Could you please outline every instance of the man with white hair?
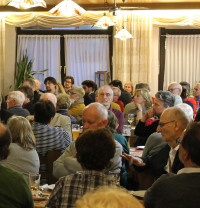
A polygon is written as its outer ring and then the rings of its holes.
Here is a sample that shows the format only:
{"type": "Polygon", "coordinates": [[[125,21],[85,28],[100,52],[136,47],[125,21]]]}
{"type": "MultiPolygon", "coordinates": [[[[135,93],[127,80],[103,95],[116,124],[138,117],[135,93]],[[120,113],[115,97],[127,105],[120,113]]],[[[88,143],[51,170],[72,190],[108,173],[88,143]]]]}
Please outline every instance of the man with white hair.
{"type": "MultiPolygon", "coordinates": [[[[53,171],[53,175],[57,178],[61,178],[59,177],[70,175],[82,170],[81,166],[78,162],[74,155],[75,155],[76,151],[75,142],[74,140],[70,145],[70,146],[66,148],[65,152],[54,162],[53,171]]],[[[104,128],[107,126],[108,122],[108,112],[107,110],[102,104],[98,103],[92,103],[85,107],[82,115],[83,129],[84,131],[89,129],[93,129],[104,128]]],[[[120,156],[122,153],[122,147],[116,140],[115,142],[116,146],[115,151],[116,149],[115,154],[111,161],[111,165],[109,170],[111,170],[120,169],[122,164],[121,165],[121,160],[120,156]]]]}
{"type": "Polygon", "coordinates": [[[186,127],[187,127],[191,120],[184,111],[180,108],[176,106],[167,109],[162,113],[157,130],[157,132],[161,132],[162,138],[166,143],[161,149],[152,155],[150,157],[149,155],[145,157],[139,159],[126,154],[124,154],[123,158],[125,158],[129,160],[131,164],[133,164],[135,168],[141,171],[147,170],[151,171],[152,176],[156,179],[165,173],[177,173],[182,167],[183,169],[183,165],[181,162],[178,157],[179,149],[179,145],[177,145],[176,141],[181,135],[186,127]]]}
{"type": "Polygon", "coordinates": [[[24,94],[20,91],[12,91],[8,93],[8,96],[6,101],[7,105],[8,112],[12,113],[14,115],[26,117],[30,115],[29,111],[27,109],[23,109],[22,106],[25,100],[25,98],[24,94]]]}
{"type": "Polygon", "coordinates": [[[182,91],[182,86],[177,82],[173,82],[169,84],[168,87],[168,91],[169,91],[173,94],[175,95],[175,101],[174,105],[176,105],[182,103],[182,100],[180,96],[182,91]]]}
{"type": "Polygon", "coordinates": [[[177,174],[168,173],[163,175],[157,180],[155,182],[146,192],[144,198],[144,202],[145,208],[178,208],[187,207],[194,208],[199,207],[200,201],[200,187],[199,185],[200,179],[200,123],[199,122],[191,122],[180,138],[177,139],[177,144],[179,147],[179,157],[184,166],[181,170],[179,170],[177,174]]]}
{"type": "MultiPolygon", "coordinates": [[[[160,132],[156,132],[152,134],[148,137],[146,144],[145,145],[145,146],[142,157],[144,157],[152,155],[157,152],[164,147],[166,143],[167,142],[163,141],[162,136],[160,132]]],[[[190,122],[194,121],[193,120],[193,110],[191,106],[187,104],[183,103],[182,104],[178,104],[176,107],[180,108],[186,115],[190,122]]]]}

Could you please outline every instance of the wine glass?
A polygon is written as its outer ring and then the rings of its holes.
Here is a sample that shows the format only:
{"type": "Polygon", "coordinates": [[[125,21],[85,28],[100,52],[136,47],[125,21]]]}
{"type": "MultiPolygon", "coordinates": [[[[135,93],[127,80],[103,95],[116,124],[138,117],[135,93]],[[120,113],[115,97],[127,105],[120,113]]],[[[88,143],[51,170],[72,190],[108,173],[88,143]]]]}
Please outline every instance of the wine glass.
{"type": "Polygon", "coordinates": [[[133,123],[135,116],[134,114],[128,114],[128,121],[130,125],[133,123]]]}

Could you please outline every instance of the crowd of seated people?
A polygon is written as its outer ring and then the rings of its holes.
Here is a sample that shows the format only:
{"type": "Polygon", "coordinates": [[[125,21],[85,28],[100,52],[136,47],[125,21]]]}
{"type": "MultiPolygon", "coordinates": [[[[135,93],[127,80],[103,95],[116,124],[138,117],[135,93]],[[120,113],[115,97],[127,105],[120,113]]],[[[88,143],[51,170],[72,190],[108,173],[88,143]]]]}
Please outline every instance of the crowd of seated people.
{"type": "MultiPolygon", "coordinates": [[[[169,200],[165,203],[165,197],[172,188],[171,184],[176,183],[178,192],[184,191],[185,196],[190,193],[192,188],[198,189],[195,183],[191,182],[193,177],[198,181],[200,173],[200,165],[197,158],[200,151],[199,138],[200,127],[198,121],[200,121],[200,111],[199,107],[200,97],[200,83],[195,84],[192,98],[190,94],[190,85],[186,81],[169,83],[167,91],[158,91],[155,95],[151,94],[149,85],[145,83],[137,83],[134,90],[133,84],[128,82],[123,85],[120,80],[114,80],[109,83],[98,88],[92,80],[84,80],[81,87],[76,85],[72,76],[66,76],[63,85],[53,77],[46,77],[44,81],[45,90],[39,88],[40,82],[30,78],[24,80],[23,84],[18,89],[9,92],[6,100],[0,95],[0,141],[0,149],[6,150],[0,153],[0,173],[9,172],[8,176],[18,172],[17,177],[19,181],[26,184],[19,189],[27,196],[22,200],[20,195],[16,195],[22,203],[28,203],[31,208],[33,202],[26,187],[28,179],[28,173],[38,173],[40,169],[39,155],[47,155],[50,150],[60,151],[61,155],[54,163],[52,174],[59,180],[47,203],[47,207],[69,207],[80,206],[80,202],[89,203],[87,197],[98,192],[94,192],[99,186],[112,184],[108,176],[109,171],[120,170],[120,185],[127,189],[139,189],[144,186],[147,191],[144,199],[146,208],[160,207],[164,201],[163,207],[182,207],[185,202],[180,206],[174,203],[173,193],[169,195],[169,200]],[[128,114],[134,114],[134,120],[131,124],[134,128],[134,134],[137,140],[133,143],[134,147],[145,145],[142,157],[135,157],[131,155],[127,139],[123,134],[124,125],[128,124],[128,114]],[[78,124],[83,126],[83,131],[76,141],[72,139],[72,124],[78,124]],[[130,173],[134,181],[132,185],[129,179],[130,173]],[[103,166],[98,167],[102,160],[103,166]],[[184,179],[190,182],[183,183],[184,179]],[[139,185],[134,185],[136,180],[139,185]],[[184,184],[182,188],[180,182],[184,184]],[[95,193],[87,193],[91,191],[95,193]]],[[[196,190],[194,203],[190,206],[194,208],[200,195],[196,190]]],[[[132,197],[135,201],[135,207],[140,207],[136,200],[132,197]]],[[[11,187],[15,184],[14,177],[11,182],[11,187]]],[[[116,191],[113,186],[110,191],[116,191]]],[[[177,199],[181,200],[181,193],[177,199]]],[[[11,203],[5,200],[5,204],[11,203]]],[[[121,190],[117,189],[119,195],[121,190]]]]}

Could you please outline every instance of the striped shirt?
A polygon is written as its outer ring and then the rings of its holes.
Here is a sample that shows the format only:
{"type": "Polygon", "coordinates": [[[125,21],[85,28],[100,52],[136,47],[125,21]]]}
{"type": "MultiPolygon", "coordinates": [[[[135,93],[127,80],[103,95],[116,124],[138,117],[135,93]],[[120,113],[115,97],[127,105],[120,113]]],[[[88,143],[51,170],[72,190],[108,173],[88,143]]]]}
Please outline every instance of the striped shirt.
{"type": "Polygon", "coordinates": [[[32,125],[32,129],[36,139],[36,149],[38,153],[38,154],[45,155],[46,155],[49,150],[55,150],[63,152],[70,144],[71,143],[71,139],[67,131],[60,127],[53,127],[47,124],[42,124],[37,122],[33,122],[32,125]]]}
{"type": "Polygon", "coordinates": [[[111,185],[113,182],[109,181],[106,175],[102,172],[91,170],[88,170],[84,171],[80,171],[75,174],[60,178],[51,194],[50,198],[47,204],[47,207],[66,208],[70,208],[74,207],[74,203],[80,198],[88,191],[92,191],[98,187],[99,186],[107,185],[111,185]]]}

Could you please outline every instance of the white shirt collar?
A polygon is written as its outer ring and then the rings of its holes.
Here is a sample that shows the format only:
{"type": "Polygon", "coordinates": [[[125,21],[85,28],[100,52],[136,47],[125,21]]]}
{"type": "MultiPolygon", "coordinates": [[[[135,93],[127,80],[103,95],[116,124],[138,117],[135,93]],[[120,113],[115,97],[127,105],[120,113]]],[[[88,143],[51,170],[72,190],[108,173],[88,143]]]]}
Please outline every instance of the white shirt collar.
{"type": "Polygon", "coordinates": [[[177,152],[179,148],[179,145],[178,145],[174,148],[170,147],[169,157],[166,167],[165,165],[165,170],[168,172],[170,172],[169,163],[169,159],[171,163],[171,168],[173,165],[173,163],[177,152]]]}
{"type": "Polygon", "coordinates": [[[190,167],[186,167],[188,168],[184,168],[178,171],[177,174],[190,173],[200,173],[200,168],[190,167]]]}

